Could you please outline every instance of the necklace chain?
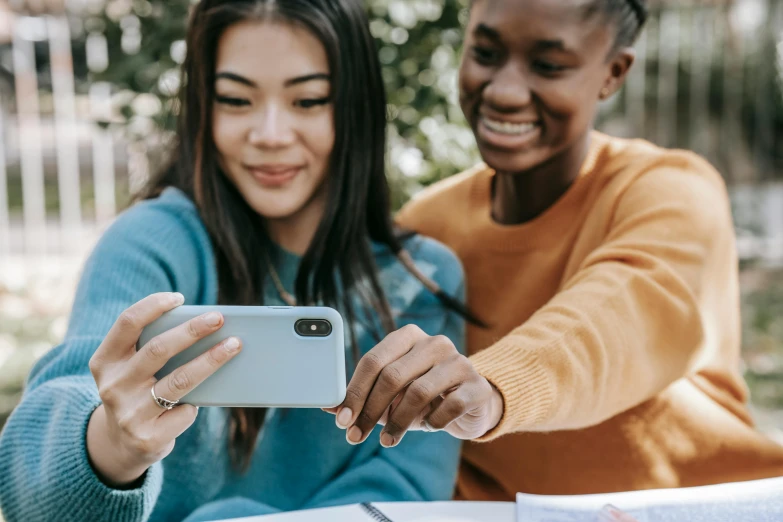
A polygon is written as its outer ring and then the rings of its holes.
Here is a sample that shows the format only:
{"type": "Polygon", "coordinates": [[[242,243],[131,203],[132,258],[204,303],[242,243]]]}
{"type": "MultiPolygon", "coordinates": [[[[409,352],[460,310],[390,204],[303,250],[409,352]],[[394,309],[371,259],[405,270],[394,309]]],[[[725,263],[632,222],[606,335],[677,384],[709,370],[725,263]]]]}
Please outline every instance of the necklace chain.
{"type": "Polygon", "coordinates": [[[274,266],[266,253],[265,255],[268,269],[274,285],[281,299],[290,306],[297,306],[297,302],[296,297],[287,291],[285,289],[274,266]]]}

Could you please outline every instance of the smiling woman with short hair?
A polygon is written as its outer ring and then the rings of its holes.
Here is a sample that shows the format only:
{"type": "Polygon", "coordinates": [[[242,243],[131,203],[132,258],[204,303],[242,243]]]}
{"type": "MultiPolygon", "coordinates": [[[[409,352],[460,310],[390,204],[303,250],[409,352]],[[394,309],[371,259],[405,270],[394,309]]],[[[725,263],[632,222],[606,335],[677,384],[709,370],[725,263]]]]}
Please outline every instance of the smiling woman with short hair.
{"type": "Polygon", "coordinates": [[[459,76],[461,107],[474,133],[485,164],[427,189],[399,213],[399,224],[442,241],[455,250],[465,266],[470,308],[490,327],[468,329],[468,362],[453,362],[441,337],[391,335],[358,365],[345,403],[336,411],[351,440],[366,440],[377,419],[386,423],[380,442],[391,446],[399,444],[408,429],[440,429],[473,442],[465,446],[457,494],[469,500],[512,500],[515,493],[572,494],[700,485],[783,475],[783,448],[754,430],[746,405],[747,391],[740,372],[740,325],[737,258],[729,200],[721,176],[704,160],[691,152],[662,149],[644,141],[613,138],[592,130],[598,104],[620,88],[634,60],[632,45],[646,18],[644,0],[473,0],[459,76]],[[389,385],[389,374],[405,385],[404,390],[389,385]]]}

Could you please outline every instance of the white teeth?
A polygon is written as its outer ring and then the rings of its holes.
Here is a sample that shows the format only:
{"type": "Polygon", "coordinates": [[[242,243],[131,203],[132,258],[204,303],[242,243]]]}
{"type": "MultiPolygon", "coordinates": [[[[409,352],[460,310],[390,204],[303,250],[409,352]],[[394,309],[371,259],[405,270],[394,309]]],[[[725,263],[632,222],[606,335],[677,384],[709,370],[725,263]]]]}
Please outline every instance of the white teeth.
{"type": "Polygon", "coordinates": [[[533,130],[537,125],[534,123],[528,123],[518,124],[494,120],[487,118],[481,118],[486,127],[495,132],[510,135],[519,135],[533,130]]]}

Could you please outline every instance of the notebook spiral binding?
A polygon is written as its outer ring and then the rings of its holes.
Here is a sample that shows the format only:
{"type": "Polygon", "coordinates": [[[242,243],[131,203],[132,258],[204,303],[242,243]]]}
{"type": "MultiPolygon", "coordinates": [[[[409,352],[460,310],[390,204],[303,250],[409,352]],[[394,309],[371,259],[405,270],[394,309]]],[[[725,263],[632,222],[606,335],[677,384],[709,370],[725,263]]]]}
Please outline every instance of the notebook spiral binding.
{"type": "Polygon", "coordinates": [[[372,518],[378,522],[394,522],[390,519],[374,506],[370,502],[360,503],[361,508],[372,518]]]}

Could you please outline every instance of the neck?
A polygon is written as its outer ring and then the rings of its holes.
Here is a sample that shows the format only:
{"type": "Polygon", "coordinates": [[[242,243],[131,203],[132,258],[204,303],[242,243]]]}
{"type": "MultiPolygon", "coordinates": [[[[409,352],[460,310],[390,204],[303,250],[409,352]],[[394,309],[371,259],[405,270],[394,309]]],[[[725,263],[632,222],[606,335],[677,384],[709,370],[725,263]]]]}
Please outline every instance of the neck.
{"type": "Polygon", "coordinates": [[[522,172],[497,172],[494,181],[492,200],[492,217],[496,222],[506,225],[520,224],[534,219],[551,207],[569,188],[577,178],[588,151],[589,143],[589,132],[572,147],[541,164],[522,172]]]}
{"type": "Polygon", "coordinates": [[[278,245],[285,250],[300,256],[304,255],[311,243],[318,227],[323,217],[325,206],[325,199],[324,194],[319,194],[299,211],[292,215],[284,218],[266,219],[266,225],[270,238],[278,245]]]}

